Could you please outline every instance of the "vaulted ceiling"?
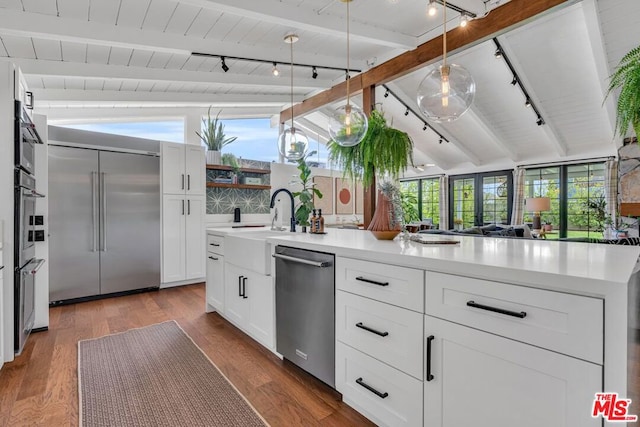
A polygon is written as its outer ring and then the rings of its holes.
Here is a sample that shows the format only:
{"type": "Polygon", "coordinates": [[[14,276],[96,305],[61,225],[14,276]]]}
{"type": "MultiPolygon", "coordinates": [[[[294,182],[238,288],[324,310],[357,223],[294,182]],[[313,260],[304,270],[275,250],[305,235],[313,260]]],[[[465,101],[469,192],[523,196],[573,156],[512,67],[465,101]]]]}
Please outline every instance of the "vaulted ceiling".
{"type": "MultiPolygon", "coordinates": [[[[168,117],[185,115],[185,111],[204,111],[209,104],[221,108],[225,117],[271,117],[290,104],[289,46],[283,42],[285,34],[295,31],[301,38],[294,46],[295,63],[338,68],[334,70],[318,69],[318,78],[312,78],[310,67],[294,68],[294,102],[298,102],[344,80],[346,64],[346,5],[336,0],[0,0],[0,55],[18,64],[26,75],[28,85],[35,94],[37,111],[59,120],[123,117],[168,117]],[[268,63],[227,59],[228,72],[222,71],[220,56],[260,59],[268,63]],[[279,63],[280,77],[271,76],[272,61],[279,63]],[[192,52],[208,53],[217,57],[194,56],[192,52]]],[[[510,83],[513,76],[503,60],[494,58],[495,44],[491,39],[453,55],[452,60],[468,68],[476,81],[477,93],[472,110],[457,122],[432,126],[450,142],[442,142],[432,130],[423,131],[423,117],[405,113],[405,104],[418,111],[414,97],[419,83],[435,63],[387,84],[395,96],[384,97],[384,88],[378,88],[377,100],[394,126],[409,132],[414,139],[416,163],[436,164],[425,172],[411,170],[408,175],[472,169],[486,170],[535,162],[614,155],[616,147],[613,136],[614,100],[603,103],[607,78],[621,57],[640,41],[640,2],[636,0],[585,0],[568,2],[566,6],[497,37],[546,124],[538,127],[535,113],[525,106],[522,92],[510,83]]],[[[356,0],[351,3],[351,67],[362,71],[410,50],[442,33],[442,10],[434,17],[426,16],[427,0],[356,0]]],[[[454,4],[479,16],[474,25],[482,25],[482,17],[506,0],[454,0],[454,4]]],[[[324,139],[326,118],[331,106],[299,119],[300,125],[324,139]]],[[[448,27],[457,26],[460,15],[449,10],[448,27]]]]}

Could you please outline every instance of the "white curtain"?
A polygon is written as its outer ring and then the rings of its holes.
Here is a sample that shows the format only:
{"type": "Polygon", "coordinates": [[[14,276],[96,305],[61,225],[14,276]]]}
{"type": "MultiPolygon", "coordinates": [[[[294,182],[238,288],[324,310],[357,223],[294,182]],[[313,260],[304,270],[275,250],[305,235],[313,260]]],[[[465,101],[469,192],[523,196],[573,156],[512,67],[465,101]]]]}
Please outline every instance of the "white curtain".
{"type": "Polygon", "coordinates": [[[439,192],[439,201],[440,221],[439,228],[442,230],[449,230],[449,223],[448,225],[449,218],[449,180],[448,176],[444,175],[440,177],[439,182],[440,187],[439,192]]]}
{"type": "Polygon", "coordinates": [[[605,163],[605,184],[604,193],[606,206],[605,207],[605,211],[606,215],[610,216],[612,220],[616,220],[618,201],[618,161],[614,158],[610,158],[605,163]]]}
{"type": "Polygon", "coordinates": [[[513,206],[511,220],[511,225],[523,224],[524,220],[524,211],[525,189],[525,176],[526,170],[523,168],[518,168],[513,171],[514,177],[514,187],[513,206]]]}

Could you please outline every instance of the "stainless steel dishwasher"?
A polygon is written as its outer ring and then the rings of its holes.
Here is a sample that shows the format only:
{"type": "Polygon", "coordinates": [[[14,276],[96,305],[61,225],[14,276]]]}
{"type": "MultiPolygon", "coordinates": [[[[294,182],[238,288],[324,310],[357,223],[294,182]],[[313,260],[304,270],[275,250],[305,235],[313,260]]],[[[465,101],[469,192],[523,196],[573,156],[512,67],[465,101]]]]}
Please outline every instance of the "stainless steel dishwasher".
{"type": "Polygon", "coordinates": [[[274,256],[276,260],[276,321],[277,351],[290,361],[332,387],[335,387],[335,278],[334,255],[331,254],[281,246],[277,246],[274,256]]]}

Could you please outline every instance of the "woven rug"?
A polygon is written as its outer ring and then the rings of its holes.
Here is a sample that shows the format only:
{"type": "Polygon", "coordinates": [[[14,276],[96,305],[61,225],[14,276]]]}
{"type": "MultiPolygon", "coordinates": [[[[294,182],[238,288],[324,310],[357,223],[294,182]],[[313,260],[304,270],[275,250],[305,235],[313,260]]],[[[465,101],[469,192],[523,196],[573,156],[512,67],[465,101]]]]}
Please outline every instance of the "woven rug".
{"type": "Polygon", "coordinates": [[[261,426],[268,425],[174,320],[95,339],[78,341],[78,372],[81,426],[261,426]]]}

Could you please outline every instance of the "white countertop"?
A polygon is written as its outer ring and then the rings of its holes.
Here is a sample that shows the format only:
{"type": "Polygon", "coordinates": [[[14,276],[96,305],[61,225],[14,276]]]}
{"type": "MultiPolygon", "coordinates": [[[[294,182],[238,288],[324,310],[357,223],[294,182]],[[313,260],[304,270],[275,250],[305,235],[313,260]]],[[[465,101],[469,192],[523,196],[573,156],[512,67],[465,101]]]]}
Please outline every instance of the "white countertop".
{"type": "MultiPolygon", "coordinates": [[[[392,241],[378,241],[369,231],[332,229],[325,235],[290,233],[266,237],[267,242],[332,253],[337,255],[435,271],[478,277],[518,284],[594,296],[604,296],[615,290],[612,285],[619,290],[625,289],[640,254],[640,247],[542,240],[514,239],[489,237],[445,236],[460,241],[459,245],[424,245],[416,242],[404,241],[398,237],[392,241]]],[[[423,235],[424,239],[434,240],[443,239],[442,236],[423,235]]]]}

